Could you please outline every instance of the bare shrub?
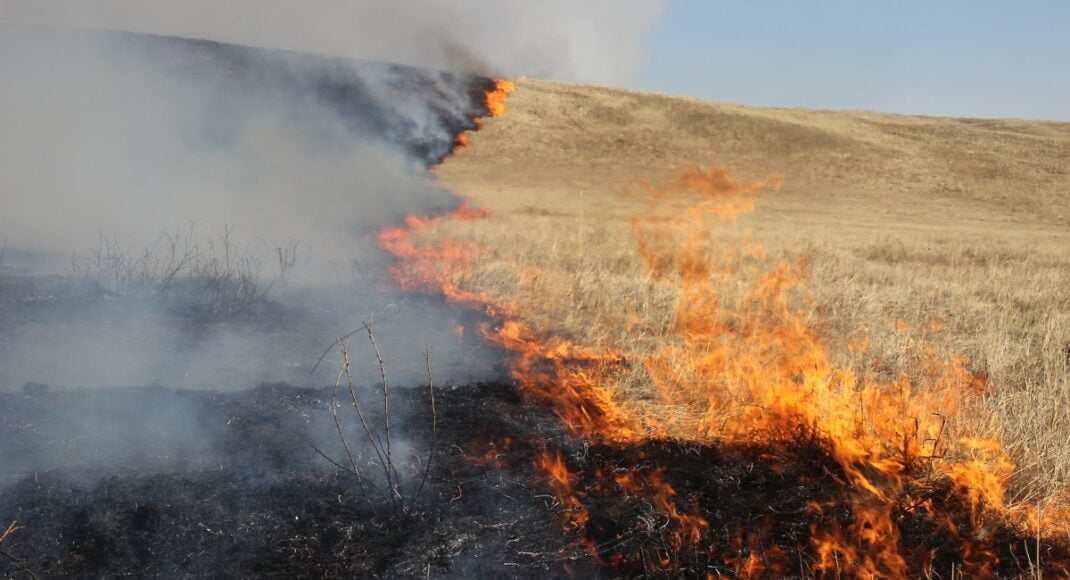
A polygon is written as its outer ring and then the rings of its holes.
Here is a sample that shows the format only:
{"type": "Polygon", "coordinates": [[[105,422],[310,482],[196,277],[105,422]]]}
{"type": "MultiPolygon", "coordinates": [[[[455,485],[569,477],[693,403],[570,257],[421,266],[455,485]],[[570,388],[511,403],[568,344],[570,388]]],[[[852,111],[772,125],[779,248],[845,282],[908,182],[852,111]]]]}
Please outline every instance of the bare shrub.
{"type": "Polygon", "coordinates": [[[330,405],[333,423],[347,463],[343,464],[333,459],[321,450],[313,446],[316,453],[338,468],[353,475],[363,490],[377,493],[387,499],[395,511],[408,513],[411,503],[419,499],[428,478],[437,440],[437,415],[429,351],[425,346],[424,353],[432,417],[432,438],[422,473],[412,474],[421,478],[414,489],[404,490],[397,466],[391,428],[390,391],[385,362],[372,328],[374,323],[365,321],[361,328],[337,339],[330,349],[337,347],[340,353],[341,361],[332,392],[330,405]],[[352,375],[349,343],[350,337],[364,329],[375,356],[381,380],[380,389],[382,400],[381,425],[373,425],[357,394],[352,375]],[[343,384],[350,398],[354,413],[383,477],[386,489],[377,485],[366,475],[353,451],[353,446],[346,436],[338,410],[341,405],[338,399],[338,393],[343,384]]]}
{"type": "Polygon", "coordinates": [[[82,290],[128,298],[140,298],[164,296],[177,299],[187,306],[223,315],[231,315],[241,312],[264,297],[298,262],[300,242],[285,246],[259,242],[254,245],[240,245],[233,236],[233,228],[227,224],[217,237],[199,237],[192,222],[187,227],[164,233],[154,244],[138,253],[129,252],[116,238],[101,234],[97,245],[84,255],[74,254],[71,261],[72,272],[82,290]]]}

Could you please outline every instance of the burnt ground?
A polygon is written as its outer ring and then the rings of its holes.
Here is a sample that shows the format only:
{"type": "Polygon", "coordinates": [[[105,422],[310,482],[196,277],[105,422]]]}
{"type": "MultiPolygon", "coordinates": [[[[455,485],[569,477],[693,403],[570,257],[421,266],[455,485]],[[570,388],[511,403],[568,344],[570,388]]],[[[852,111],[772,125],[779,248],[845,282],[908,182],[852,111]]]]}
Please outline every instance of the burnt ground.
{"type": "MultiPolygon", "coordinates": [[[[391,389],[392,462],[399,473],[401,503],[385,495],[382,465],[359,424],[344,387],[338,395],[339,418],[356,463],[370,483],[365,485],[339,465],[349,465],[330,412],[334,388],[271,383],[238,391],[223,380],[217,388],[183,389],[155,385],[120,388],[71,388],[32,383],[0,394],[0,535],[11,521],[21,526],[0,543],[0,577],[205,577],[562,577],[703,577],[799,577],[816,575],[812,532],[851,528],[853,492],[821,435],[807,429],[747,446],[656,440],[624,445],[572,439],[548,407],[526,400],[509,381],[437,386],[434,413],[426,386],[391,389]],[[560,458],[574,487],[566,493],[534,463],[541,456],[560,458]],[[672,512],[697,516],[706,522],[693,539],[672,512]],[[661,481],[672,488],[666,503],[657,503],[661,481]],[[423,486],[426,458],[433,445],[433,459],[423,486]]],[[[921,480],[909,496],[929,500],[932,510],[901,502],[890,508],[912,576],[973,572],[1008,577],[1024,576],[1035,558],[1036,543],[993,519],[972,520],[961,492],[938,481],[921,480]]],[[[36,336],[47,347],[89,313],[106,313],[105,319],[127,320],[140,310],[142,301],[105,294],[64,291],[65,283],[0,276],[4,291],[0,304],[0,351],[36,336]]],[[[182,309],[172,344],[196,343],[211,329],[277,336],[281,352],[296,345],[308,318],[266,299],[235,315],[182,309]]],[[[374,436],[386,440],[381,390],[359,377],[356,392],[374,436]]],[[[1041,556],[1051,574],[1065,574],[1070,555],[1064,546],[1042,544],[1041,556]]],[[[465,342],[459,363],[488,365],[487,353],[465,342]]],[[[126,334],[130,325],[120,325],[121,344],[129,348],[156,335],[126,334]]],[[[332,377],[339,361],[335,351],[320,369],[332,377]]],[[[59,362],[68,364],[71,353],[55,352],[59,362]]],[[[494,374],[507,376],[501,359],[494,374]]],[[[300,368],[307,382],[311,362],[300,368]]]]}
{"type": "MultiPolygon", "coordinates": [[[[235,394],[158,389],[40,390],[0,395],[0,436],[5,442],[5,468],[10,473],[32,468],[42,455],[80,447],[83,453],[68,466],[29,473],[0,490],[0,516],[21,526],[1,547],[40,576],[286,577],[407,576],[539,576],[563,574],[567,568],[587,576],[597,570],[555,522],[554,503],[529,467],[497,468],[485,461],[465,459],[485,448],[481,438],[508,433],[556,432],[545,414],[524,412],[514,391],[501,383],[440,389],[437,402],[439,426],[434,465],[422,495],[414,498],[420,471],[410,457],[399,457],[407,506],[396,510],[383,495],[363,491],[354,478],[318,456],[311,446],[327,447],[331,438],[330,389],[306,389],[272,384],[235,394]],[[93,407],[104,425],[113,420],[115,442],[122,438],[124,420],[149,423],[182,403],[197,414],[197,424],[187,426],[210,439],[198,456],[161,466],[161,455],[173,451],[162,437],[140,463],[124,457],[118,465],[112,447],[86,447],[78,428],[53,422],[53,417],[68,409],[93,407]],[[132,398],[144,416],[134,419],[125,415],[132,398]],[[12,454],[11,447],[38,447],[34,456],[12,454]]],[[[394,391],[394,432],[413,438],[417,451],[430,444],[430,413],[425,389],[394,391]]],[[[19,576],[20,568],[10,561],[0,561],[0,577],[19,576]]]]}
{"type": "MultiPolygon", "coordinates": [[[[523,400],[510,383],[492,382],[438,388],[435,414],[425,388],[394,389],[391,417],[402,506],[330,462],[346,463],[329,412],[332,390],[275,383],[235,392],[231,384],[208,384],[209,390],[181,390],[159,386],[85,389],[29,384],[16,392],[0,392],[0,534],[12,520],[19,525],[0,545],[0,577],[442,577],[602,577],[811,576],[815,563],[811,534],[850,526],[852,491],[821,437],[802,431],[773,445],[731,446],[655,440],[633,445],[608,445],[570,439],[549,410],[523,400]],[[533,467],[534,458],[546,452],[562,458],[576,484],[567,508],[546,476],[533,467]],[[699,515],[707,524],[692,541],[670,512],[699,515]],[[672,486],[668,507],[656,505],[655,478],[672,486]],[[434,455],[423,490],[423,466],[434,440],[434,455]],[[625,487],[623,474],[640,483],[625,487]]],[[[353,63],[188,40],[119,35],[116,48],[137,46],[167,63],[169,73],[219,86],[220,94],[293,104],[306,94],[335,109],[355,134],[373,134],[428,167],[448,156],[460,131],[474,128],[489,81],[386,65],[353,63]],[[428,134],[376,98],[365,77],[382,79],[393,98],[423,94],[440,130],[428,134]]],[[[1031,540],[994,521],[971,521],[960,491],[929,481],[918,493],[934,505],[932,512],[896,504],[893,517],[912,576],[946,577],[978,570],[1009,578],[1027,573],[1031,540]]],[[[0,305],[0,350],[41,330],[41,320],[26,314],[32,306],[59,314],[49,324],[66,324],[87,305],[32,290],[21,295],[7,287],[0,305]]],[[[182,339],[223,323],[278,336],[280,345],[293,346],[286,312],[266,303],[221,320],[212,312],[186,313],[182,339]]],[[[381,465],[347,406],[340,407],[356,462],[379,490],[383,488],[381,465]]],[[[364,386],[359,391],[376,435],[386,441],[376,388],[364,386]]],[[[1044,543],[1038,548],[1051,575],[1066,575],[1066,547],[1044,543]]],[[[148,343],[141,335],[123,336],[124,344],[148,343]]],[[[88,297],[103,302],[109,313],[113,295],[88,297]]],[[[442,193],[442,210],[457,201],[442,193]]]]}
{"type": "MultiPolygon", "coordinates": [[[[393,389],[391,398],[395,452],[405,507],[393,507],[385,495],[361,487],[353,476],[319,456],[312,446],[345,464],[328,411],[332,390],[266,384],[237,394],[152,388],[61,390],[32,386],[21,392],[0,394],[0,439],[4,440],[0,519],[21,525],[0,547],[12,560],[0,557],[0,577],[28,577],[27,568],[40,577],[260,577],[540,577],[741,576],[746,560],[757,577],[801,576],[815,562],[809,546],[811,524],[824,529],[849,523],[849,508],[832,508],[818,515],[812,505],[844,506],[840,473],[816,440],[806,439],[778,448],[705,446],[673,441],[651,441],[635,446],[600,445],[569,439],[547,409],[526,402],[505,382],[437,388],[435,453],[425,489],[416,495],[433,431],[427,388],[393,389]],[[613,475],[630,474],[641,480],[655,472],[674,487],[673,503],[682,511],[694,508],[710,523],[697,544],[678,543],[680,527],[644,493],[615,486],[613,475]],[[545,478],[533,469],[533,458],[545,450],[560,454],[577,477],[577,492],[591,519],[577,530],[545,478]],[[72,420],[78,409],[94,413],[92,426],[72,420]],[[128,439],[137,439],[136,453],[128,450],[128,439]],[[40,470],[49,457],[63,459],[40,470]]],[[[908,555],[931,553],[931,569],[939,573],[963,566],[962,539],[905,505],[895,518],[903,537],[899,546],[908,555]]],[[[989,547],[999,555],[992,572],[1007,578],[1023,574],[1029,565],[1022,538],[990,521],[984,541],[963,515],[957,520],[974,548],[989,547]]],[[[350,442],[368,478],[379,468],[352,419],[346,418],[350,442]]],[[[934,488],[931,496],[945,513],[966,513],[953,490],[934,488]]],[[[1042,548],[1052,574],[1065,572],[1066,550],[1046,544],[1042,548]]],[[[361,391],[370,424],[382,435],[376,390],[361,391]]]]}

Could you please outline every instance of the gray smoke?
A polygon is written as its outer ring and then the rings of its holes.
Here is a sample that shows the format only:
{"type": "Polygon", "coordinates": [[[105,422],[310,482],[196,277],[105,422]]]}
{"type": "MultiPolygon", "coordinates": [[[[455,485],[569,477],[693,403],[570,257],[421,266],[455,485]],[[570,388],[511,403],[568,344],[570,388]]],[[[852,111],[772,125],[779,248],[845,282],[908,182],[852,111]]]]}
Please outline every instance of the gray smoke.
{"type": "MultiPolygon", "coordinates": [[[[434,185],[426,168],[448,154],[455,134],[481,112],[479,80],[467,74],[527,75],[603,83],[626,82],[638,66],[640,39],[661,2],[421,2],[108,0],[56,2],[0,0],[0,392],[0,423],[0,489],[52,470],[86,471],[90,477],[131,467],[151,472],[248,470],[259,474],[280,462],[293,468],[320,464],[303,441],[262,445],[264,457],[248,455],[265,437],[301,434],[333,457],[343,457],[323,401],[305,402],[254,429],[242,402],[275,395],[272,387],[245,390],[270,381],[317,388],[333,383],[339,369],[338,348],[319,358],[334,339],[371,321],[393,385],[417,385],[425,382],[424,348],[431,352],[436,384],[502,377],[500,355],[478,338],[477,314],[455,310],[436,297],[400,293],[386,272],[391,261],[368,236],[411,213],[431,215],[456,207],[456,197],[434,185]],[[123,30],[267,47],[261,49],[101,30],[123,30]],[[360,63],[283,51],[366,59],[360,63]],[[369,60],[421,66],[421,71],[369,60]],[[282,447],[295,457],[269,456],[282,447]],[[240,391],[231,397],[203,391],[240,391]]],[[[374,401],[381,371],[363,332],[349,344],[359,394],[374,401]]],[[[351,416],[345,428],[358,453],[370,457],[351,416]]],[[[421,452],[395,431],[396,458],[421,452]]]]}
{"type": "MultiPolygon", "coordinates": [[[[423,341],[429,336],[448,379],[482,377],[492,365],[471,352],[477,334],[470,329],[462,342],[453,335],[460,315],[433,301],[397,294],[384,285],[386,258],[367,235],[409,213],[433,214],[452,207],[457,200],[429,182],[425,167],[448,151],[453,136],[473,113],[463,78],[439,74],[412,77],[397,67],[304,57],[294,54],[92,31],[129,30],[413,65],[462,74],[527,75],[603,83],[626,82],[639,64],[643,34],[660,11],[661,2],[354,2],[337,0],[236,2],[120,0],[48,2],[0,0],[0,248],[0,389],[31,381],[65,385],[116,385],[154,383],[179,386],[245,387],[263,380],[325,381],[328,371],[309,377],[310,360],[334,337],[356,327],[361,319],[390,317],[380,328],[391,355],[418,368],[423,341]],[[160,283],[178,264],[182,275],[224,274],[226,289],[160,283]],[[268,287],[256,310],[242,305],[268,287]]],[[[416,370],[401,380],[421,380],[416,370]]]]}
{"type": "MultiPolygon", "coordinates": [[[[34,248],[66,253],[91,243],[102,232],[128,245],[145,246],[164,231],[191,223],[208,232],[220,232],[226,223],[239,235],[262,236],[285,245],[298,241],[313,247],[321,258],[345,258],[329,254],[352,240],[353,233],[390,222],[406,210],[443,203],[444,195],[431,189],[403,151],[383,145],[381,132],[352,133],[338,111],[314,103],[316,97],[299,85],[288,95],[267,84],[264,95],[209,73],[201,74],[142,56],[142,41],[37,29],[11,29],[0,38],[0,73],[6,81],[0,93],[0,121],[5,129],[0,148],[5,170],[0,177],[0,193],[4,208],[0,228],[14,248],[32,240],[34,248]]],[[[450,139],[444,128],[425,125],[419,129],[446,142],[450,139]]],[[[410,112],[413,122],[422,121],[427,111],[410,112]]]]}
{"type": "Polygon", "coordinates": [[[68,0],[43,3],[38,0],[0,0],[2,20],[116,29],[200,38],[257,46],[402,63],[410,65],[505,76],[525,75],[568,81],[608,84],[625,84],[638,73],[646,32],[662,11],[665,0],[499,0],[452,0],[448,2],[405,0],[234,0],[223,2],[208,0],[68,0]]]}
{"type": "MultiPolygon", "coordinates": [[[[0,355],[0,392],[0,415],[0,501],[14,484],[55,470],[75,472],[89,480],[126,470],[153,473],[227,470],[259,477],[280,464],[292,469],[319,464],[308,443],[342,458],[333,423],[322,400],[306,401],[269,421],[300,441],[272,446],[260,456],[241,447],[265,435],[245,426],[248,402],[273,393],[272,387],[249,388],[265,382],[316,387],[332,384],[340,366],[338,348],[319,358],[334,339],[371,321],[393,385],[425,384],[424,348],[430,351],[438,384],[498,376],[497,355],[472,332],[457,336],[456,324],[474,325],[471,313],[455,311],[438,298],[397,292],[385,271],[391,261],[368,236],[410,213],[433,214],[455,207],[458,199],[433,184],[426,167],[448,153],[454,134],[480,112],[479,80],[439,72],[160,37],[35,26],[0,26],[0,355]],[[234,391],[233,399],[211,391],[234,391]]],[[[364,333],[355,335],[350,346],[357,392],[373,401],[381,370],[364,333]]],[[[364,435],[348,415],[345,427],[359,456],[364,435]]],[[[393,436],[399,458],[409,454],[403,432],[393,436]]]]}
{"type": "MultiPolygon", "coordinates": [[[[4,245],[0,274],[0,387],[17,387],[26,382],[87,386],[156,383],[180,387],[243,388],[265,381],[324,382],[330,378],[335,357],[311,375],[319,354],[332,339],[371,319],[390,319],[377,329],[389,355],[402,362],[396,381],[422,381],[422,341],[430,340],[448,378],[475,378],[487,372],[459,355],[482,347],[464,343],[454,335],[458,315],[439,302],[394,293],[384,270],[389,261],[368,236],[409,213],[432,214],[452,208],[458,200],[429,181],[426,165],[448,152],[454,133],[476,113],[468,79],[439,73],[162,38],[37,27],[4,27],[0,36],[0,126],[5,127],[0,143],[0,240],[4,245]]],[[[377,376],[375,365],[367,364],[361,378],[377,376]]]]}

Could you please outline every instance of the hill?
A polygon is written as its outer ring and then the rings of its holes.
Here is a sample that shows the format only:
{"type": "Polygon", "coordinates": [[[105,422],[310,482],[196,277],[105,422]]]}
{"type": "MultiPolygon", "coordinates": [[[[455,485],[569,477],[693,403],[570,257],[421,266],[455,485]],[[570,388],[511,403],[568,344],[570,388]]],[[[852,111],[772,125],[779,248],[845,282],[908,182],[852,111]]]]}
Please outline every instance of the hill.
{"type": "MultiPolygon", "coordinates": [[[[522,316],[535,327],[585,345],[620,348],[632,353],[649,352],[672,324],[675,293],[652,282],[637,258],[633,217],[652,211],[643,183],[663,183],[688,164],[727,164],[743,180],[779,176],[782,188],[758,194],[756,211],[725,239],[753,238],[772,254],[807,266],[806,316],[829,342],[835,360],[860,372],[892,377],[916,372],[910,348],[923,344],[943,358],[961,354],[969,371],[988,381],[983,413],[969,419],[1000,438],[1019,467],[1011,482],[1011,499],[1028,503],[1060,494],[1070,480],[1069,424],[1064,413],[1070,382],[1070,123],[925,117],[856,112],[751,107],[603,88],[521,80],[507,101],[508,111],[468,137],[468,146],[438,168],[439,181],[491,213],[487,220],[452,222],[437,231],[441,236],[478,241],[482,254],[458,284],[527,305],[522,316]],[[850,348],[861,339],[867,349],[850,348]]],[[[627,400],[652,397],[649,377],[638,376],[617,393],[627,400]]]]}

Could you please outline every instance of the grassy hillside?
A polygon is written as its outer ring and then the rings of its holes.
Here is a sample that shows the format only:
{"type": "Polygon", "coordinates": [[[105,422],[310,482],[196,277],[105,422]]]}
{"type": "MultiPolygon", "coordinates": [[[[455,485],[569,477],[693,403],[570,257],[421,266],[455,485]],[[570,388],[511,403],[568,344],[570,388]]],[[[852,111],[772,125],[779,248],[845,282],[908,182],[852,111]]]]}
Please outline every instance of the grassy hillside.
{"type": "MultiPolygon", "coordinates": [[[[868,374],[914,373],[921,344],[930,344],[939,356],[965,355],[969,370],[990,380],[983,404],[1002,421],[997,424],[981,413],[967,419],[1000,436],[1020,467],[1012,486],[1013,500],[1033,502],[1054,496],[1070,484],[1070,418],[1065,413],[1070,397],[1070,123],[918,117],[855,112],[757,108],[591,87],[522,80],[508,100],[508,112],[469,137],[469,146],[439,168],[440,181],[491,212],[487,220],[448,223],[433,234],[475,240],[484,247],[474,271],[461,274],[461,285],[527,304],[524,315],[537,327],[591,346],[614,346],[632,354],[651,350],[672,324],[675,290],[651,281],[638,258],[630,218],[651,211],[644,183],[661,183],[687,164],[729,164],[740,178],[781,177],[783,188],[758,195],[756,212],[724,234],[726,241],[751,237],[777,256],[805,265],[810,275],[802,302],[813,325],[821,330],[837,361],[868,374]],[[863,339],[869,346],[863,351],[847,347],[863,339]]],[[[650,398],[650,382],[637,367],[634,377],[618,386],[622,399],[650,398]]]]}

